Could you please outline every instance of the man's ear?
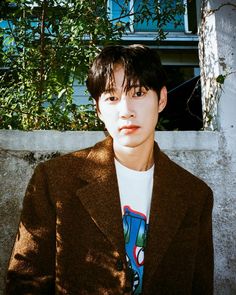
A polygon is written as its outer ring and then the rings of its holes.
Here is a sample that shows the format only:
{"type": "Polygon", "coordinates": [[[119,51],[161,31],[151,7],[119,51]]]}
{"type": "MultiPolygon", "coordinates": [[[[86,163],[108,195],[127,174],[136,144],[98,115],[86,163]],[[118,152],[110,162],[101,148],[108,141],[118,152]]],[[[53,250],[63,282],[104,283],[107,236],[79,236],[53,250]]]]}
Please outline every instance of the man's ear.
{"type": "Polygon", "coordinates": [[[167,103],[167,88],[164,86],[163,86],[160,92],[160,95],[158,103],[158,113],[160,113],[165,107],[167,103]]]}

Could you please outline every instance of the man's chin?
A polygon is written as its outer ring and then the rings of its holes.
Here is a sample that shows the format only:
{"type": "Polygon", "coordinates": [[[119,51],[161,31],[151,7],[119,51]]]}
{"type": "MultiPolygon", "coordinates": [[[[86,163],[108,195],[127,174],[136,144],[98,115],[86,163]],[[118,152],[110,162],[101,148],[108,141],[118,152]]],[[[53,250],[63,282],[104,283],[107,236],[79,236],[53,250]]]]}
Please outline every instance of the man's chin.
{"type": "Polygon", "coordinates": [[[135,137],[131,136],[126,136],[118,139],[114,139],[115,142],[120,146],[126,147],[129,148],[134,148],[141,145],[142,143],[143,142],[139,139],[135,137]]]}

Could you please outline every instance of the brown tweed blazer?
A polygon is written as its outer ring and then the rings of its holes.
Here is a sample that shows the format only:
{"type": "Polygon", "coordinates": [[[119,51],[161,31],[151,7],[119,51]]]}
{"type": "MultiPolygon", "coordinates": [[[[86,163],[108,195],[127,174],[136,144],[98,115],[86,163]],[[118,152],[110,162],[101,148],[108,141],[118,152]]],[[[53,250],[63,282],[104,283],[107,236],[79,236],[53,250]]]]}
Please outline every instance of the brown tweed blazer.
{"type": "MultiPolygon", "coordinates": [[[[41,164],[37,167],[26,191],[19,229],[10,261],[7,278],[7,294],[69,294],[73,295],[86,294],[131,294],[131,284],[126,262],[121,211],[112,145],[112,139],[109,137],[93,147],[56,158],[41,164]]],[[[213,294],[213,251],[211,222],[212,202],[212,192],[206,184],[170,160],[155,144],[155,162],[154,185],[144,270],[143,295],[182,294],[213,294]]]]}

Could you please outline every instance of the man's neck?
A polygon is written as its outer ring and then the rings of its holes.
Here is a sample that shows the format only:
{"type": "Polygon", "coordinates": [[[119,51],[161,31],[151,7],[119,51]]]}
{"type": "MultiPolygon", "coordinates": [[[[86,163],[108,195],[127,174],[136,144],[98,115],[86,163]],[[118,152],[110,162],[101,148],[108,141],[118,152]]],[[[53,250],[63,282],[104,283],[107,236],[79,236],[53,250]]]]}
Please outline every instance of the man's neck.
{"type": "Polygon", "coordinates": [[[130,169],[140,171],[145,171],[149,169],[153,166],[154,162],[154,156],[153,152],[154,146],[154,140],[151,145],[145,146],[141,145],[136,147],[126,147],[118,145],[114,142],[113,141],[113,145],[115,156],[115,158],[123,165],[130,169]]]}

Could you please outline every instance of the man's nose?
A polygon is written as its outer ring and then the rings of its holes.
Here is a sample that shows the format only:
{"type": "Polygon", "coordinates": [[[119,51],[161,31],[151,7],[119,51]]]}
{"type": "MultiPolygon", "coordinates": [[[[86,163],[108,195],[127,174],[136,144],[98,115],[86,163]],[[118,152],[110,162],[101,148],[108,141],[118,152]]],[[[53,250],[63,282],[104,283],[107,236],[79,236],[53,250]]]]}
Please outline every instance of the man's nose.
{"type": "Polygon", "coordinates": [[[133,117],[135,117],[135,112],[133,108],[133,105],[131,100],[127,95],[123,95],[121,98],[119,106],[119,113],[121,118],[125,118],[125,119],[133,117]]]}

